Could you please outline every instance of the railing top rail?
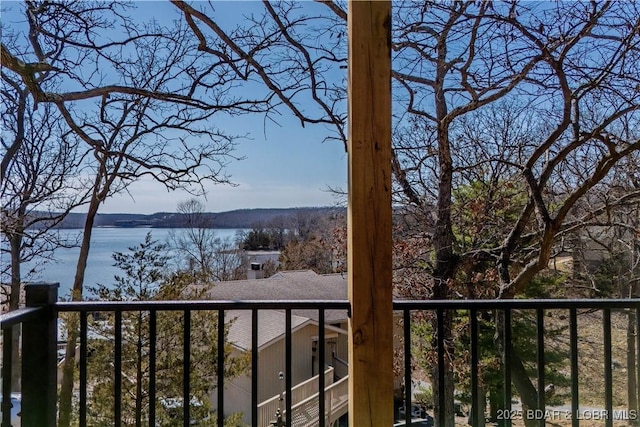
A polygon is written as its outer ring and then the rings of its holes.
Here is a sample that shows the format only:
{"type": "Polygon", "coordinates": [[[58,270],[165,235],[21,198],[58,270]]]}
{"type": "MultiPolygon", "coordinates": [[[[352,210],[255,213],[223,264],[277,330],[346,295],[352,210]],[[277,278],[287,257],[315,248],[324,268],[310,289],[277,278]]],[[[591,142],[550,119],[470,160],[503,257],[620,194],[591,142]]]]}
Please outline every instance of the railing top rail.
{"type": "Polygon", "coordinates": [[[59,302],[55,304],[55,308],[60,312],[107,311],[136,311],[159,310],[163,311],[184,310],[241,310],[258,309],[262,310],[269,309],[326,309],[349,310],[349,302],[345,300],[185,300],[159,301],[93,301],[59,302]]]}
{"type": "MultiPolygon", "coordinates": [[[[320,394],[316,391],[315,393],[301,401],[297,403],[292,406],[292,411],[307,404],[308,403],[318,399],[320,394]]],[[[345,382],[348,382],[348,376],[343,378],[332,384],[325,389],[325,394],[330,391],[343,386],[345,382]]],[[[286,411],[283,412],[286,413],[286,411]]]]}
{"type": "Polygon", "coordinates": [[[40,311],[45,309],[46,307],[42,306],[40,307],[26,307],[11,311],[10,312],[2,313],[1,318],[1,322],[2,330],[18,324],[29,320],[33,317],[40,311]]]}
{"type": "Polygon", "coordinates": [[[416,310],[420,309],[431,310],[440,308],[449,310],[452,309],[569,309],[574,308],[578,309],[629,308],[640,308],[640,298],[635,298],[631,299],[503,299],[481,300],[394,300],[393,306],[394,310],[405,310],[403,309],[416,310]]]}
{"type": "MultiPolygon", "coordinates": [[[[93,301],[59,302],[55,304],[56,311],[62,312],[119,311],[176,310],[219,310],[280,309],[327,309],[348,310],[350,306],[348,301],[344,300],[176,300],[174,301],[93,301]]],[[[432,310],[440,308],[445,309],[522,309],[595,309],[610,308],[614,309],[629,308],[640,308],[640,298],[631,299],[536,299],[472,300],[394,300],[393,305],[394,310],[432,310]]]]}
{"type": "Polygon", "coordinates": [[[348,382],[349,378],[348,376],[345,376],[332,384],[326,388],[326,391],[329,391],[339,387],[346,382],[348,382]]]}
{"type": "MultiPolygon", "coordinates": [[[[310,383],[318,381],[319,375],[316,375],[298,384],[292,388],[292,394],[295,396],[294,392],[304,386],[310,383]]],[[[258,407],[260,408],[268,405],[279,400],[280,398],[280,393],[264,401],[259,403],[258,407]]],[[[331,373],[334,369],[333,367],[329,367],[329,368],[325,370],[324,375],[331,373]]],[[[282,397],[286,396],[286,391],[282,391],[282,397]]],[[[303,401],[308,400],[306,396],[303,401]]],[[[318,392],[316,390],[315,395],[317,396],[318,392]]],[[[298,404],[295,402],[294,406],[298,404]]]]}

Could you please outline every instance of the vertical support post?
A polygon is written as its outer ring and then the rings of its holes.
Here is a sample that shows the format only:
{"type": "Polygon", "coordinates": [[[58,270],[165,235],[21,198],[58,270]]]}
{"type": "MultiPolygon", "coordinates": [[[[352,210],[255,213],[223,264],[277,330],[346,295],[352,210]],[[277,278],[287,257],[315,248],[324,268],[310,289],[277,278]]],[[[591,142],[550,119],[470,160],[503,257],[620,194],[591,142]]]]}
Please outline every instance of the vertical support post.
{"type": "Polygon", "coordinates": [[[348,203],[348,277],[351,314],[349,325],[349,425],[366,426],[393,425],[393,368],[392,256],[391,171],[391,1],[380,1],[350,1],[348,15],[349,47],[349,180],[348,203]]]}
{"type": "Polygon", "coordinates": [[[22,427],[52,427],[56,425],[57,351],[57,314],[53,307],[57,300],[59,283],[33,283],[25,285],[26,307],[45,307],[34,319],[23,324],[22,365],[22,391],[21,414],[22,427]]]}

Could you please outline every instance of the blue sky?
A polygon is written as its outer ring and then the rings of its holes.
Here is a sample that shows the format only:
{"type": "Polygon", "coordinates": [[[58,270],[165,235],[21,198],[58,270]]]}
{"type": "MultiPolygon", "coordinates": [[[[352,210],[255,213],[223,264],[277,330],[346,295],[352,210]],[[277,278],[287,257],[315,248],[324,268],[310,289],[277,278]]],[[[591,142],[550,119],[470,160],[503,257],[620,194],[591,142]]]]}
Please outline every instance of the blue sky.
{"type": "MultiPolygon", "coordinates": [[[[299,122],[291,117],[282,117],[280,128],[269,122],[264,129],[261,118],[257,116],[253,119],[245,118],[239,120],[245,122],[244,131],[250,132],[250,139],[239,140],[235,154],[246,159],[232,162],[226,168],[236,186],[222,185],[207,185],[206,207],[208,211],[216,212],[244,208],[316,206],[333,205],[337,199],[327,191],[327,187],[346,188],[347,174],[347,158],[342,144],[335,141],[322,141],[328,132],[320,126],[300,126],[299,122]]],[[[169,192],[161,185],[149,180],[140,180],[129,187],[130,195],[124,194],[113,197],[104,204],[101,213],[112,212],[151,213],[161,211],[174,211],[177,203],[191,197],[188,193],[179,191],[169,192]]],[[[226,128],[230,133],[234,133],[234,128],[226,128]]]]}
{"type": "MultiPolygon", "coordinates": [[[[207,185],[205,202],[207,210],[216,212],[242,208],[315,206],[335,204],[337,200],[334,195],[327,191],[328,187],[347,188],[347,158],[342,143],[335,141],[323,141],[329,133],[327,129],[319,125],[302,127],[297,119],[284,109],[277,124],[266,120],[261,116],[241,117],[225,123],[221,128],[230,134],[248,134],[248,138],[238,140],[235,155],[245,160],[231,161],[227,168],[231,181],[237,186],[219,185],[207,185]]],[[[128,194],[118,195],[107,201],[102,208],[102,212],[121,212],[144,213],[175,210],[176,204],[191,197],[188,193],[179,191],[169,193],[163,186],[155,183],[149,179],[140,181],[130,186],[128,194]]],[[[250,14],[260,2],[214,1],[215,19],[221,24],[233,25],[244,14],[250,14]]],[[[176,15],[176,9],[167,2],[138,1],[136,5],[142,18],[153,16],[160,21],[176,15]]],[[[310,1],[308,7],[318,7],[310,1]]]]}
{"type": "MultiPolygon", "coordinates": [[[[223,123],[213,123],[228,135],[247,135],[247,138],[237,139],[237,148],[233,155],[244,160],[231,160],[225,171],[236,186],[206,184],[206,198],[202,198],[207,210],[216,212],[243,208],[316,206],[333,205],[338,199],[326,189],[331,188],[347,188],[347,158],[341,141],[324,141],[330,132],[321,125],[308,125],[304,128],[287,110],[283,109],[277,123],[266,121],[259,115],[225,119],[223,123]]],[[[161,211],[175,211],[177,203],[193,196],[183,191],[168,192],[163,185],[154,182],[150,179],[143,179],[128,186],[128,192],[114,196],[105,202],[101,209],[102,213],[126,212],[131,213],[151,213],[161,211]]],[[[245,14],[249,14],[260,6],[260,2],[213,1],[215,12],[212,16],[226,29],[230,29],[245,14]]],[[[137,9],[131,12],[132,17],[142,20],[155,19],[161,23],[180,17],[178,10],[168,2],[140,1],[134,3],[137,9]]],[[[3,20],[10,26],[24,19],[21,3],[9,1],[3,4],[3,20]]],[[[312,2],[308,2],[305,7],[319,7],[312,2]]],[[[194,7],[198,7],[198,2],[193,2],[194,7]]]]}

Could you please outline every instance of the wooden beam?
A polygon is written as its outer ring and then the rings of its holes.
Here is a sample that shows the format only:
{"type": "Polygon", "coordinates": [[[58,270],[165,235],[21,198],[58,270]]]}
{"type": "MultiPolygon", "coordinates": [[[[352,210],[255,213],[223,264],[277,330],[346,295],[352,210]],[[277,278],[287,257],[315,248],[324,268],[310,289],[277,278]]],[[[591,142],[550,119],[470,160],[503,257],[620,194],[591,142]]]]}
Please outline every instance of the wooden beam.
{"type": "Polygon", "coordinates": [[[391,165],[391,74],[390,43],[391,1],[350,1],[348,17],[349,45],[349,174],[348,219],[348,276],[351,313],[349,328],[350,349],[349,356],[349,425],[361,427],[370,426],[391,426],[393,422],[393,368],[392,266],[391,165]]]}

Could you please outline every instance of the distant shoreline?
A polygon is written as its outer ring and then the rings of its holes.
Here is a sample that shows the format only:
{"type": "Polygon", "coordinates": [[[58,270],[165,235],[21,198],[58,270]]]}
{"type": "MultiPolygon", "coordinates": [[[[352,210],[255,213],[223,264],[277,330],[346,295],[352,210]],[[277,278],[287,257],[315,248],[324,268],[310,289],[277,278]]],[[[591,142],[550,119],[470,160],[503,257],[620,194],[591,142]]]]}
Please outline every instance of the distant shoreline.
{"type": "MultiPolygon", "coordinates": [[[[255,227],[268,227],[269,223],[282,218],[294,219],[298,217],[311,215],[325,216],[346,213],[346,208],[334,207],[302,207],[298,208],[269,208],[241,209],[217,213],[209,212],[204,213],[210,228],[219,229],[251,229],[255,227]]],[[[94,228],[165,228],[169,229],[176,228],[183,228],[185,223],[183,215],[175,212],[160,212],[151,214],[111,213],[99,213],[95,219],[94,228]]],[[[62,222],[54,228],[58,229],[83,229],[86,215],[85,213],[69,213],[62,222]]],[[[39,215],[46,216],[43,212],[39,215]]]]}

